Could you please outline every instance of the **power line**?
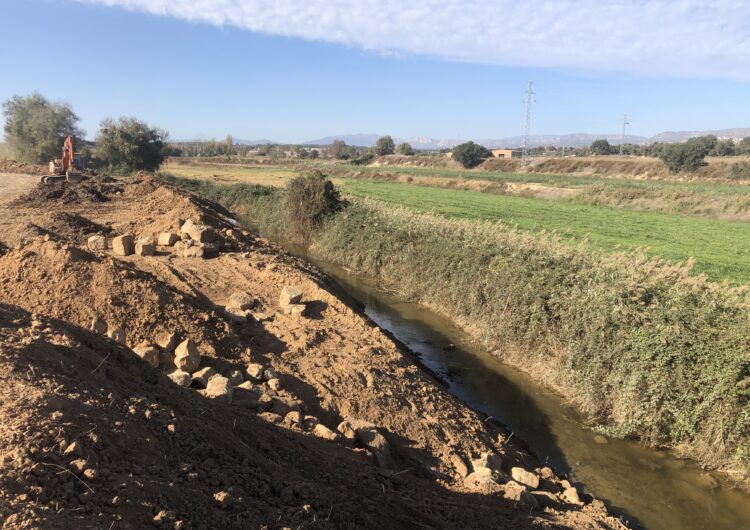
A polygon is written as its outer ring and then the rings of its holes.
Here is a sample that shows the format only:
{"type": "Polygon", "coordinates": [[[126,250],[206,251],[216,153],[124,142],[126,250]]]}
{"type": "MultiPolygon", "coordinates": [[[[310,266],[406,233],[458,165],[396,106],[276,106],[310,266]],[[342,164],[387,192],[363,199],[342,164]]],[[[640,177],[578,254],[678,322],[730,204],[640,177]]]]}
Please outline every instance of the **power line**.
{"type": "Polygon", "coordinates": [[[621,141],[619,152],[619,156],[622,156],[624,151],[625,137],[626,126],[630,124],[627,114],[625,114],[623,120],[622,130],[621,141]]]}
{"type": "Polygon", "coordinates": [[[529,81],[526,93],[526,110],[525,131],[523,149],[522,162],[525,167],[528,163],[528,152],[530,131],[531,119],[531,106],[533,97],[535,94],[532,89],[532,81],[529,81]]]}

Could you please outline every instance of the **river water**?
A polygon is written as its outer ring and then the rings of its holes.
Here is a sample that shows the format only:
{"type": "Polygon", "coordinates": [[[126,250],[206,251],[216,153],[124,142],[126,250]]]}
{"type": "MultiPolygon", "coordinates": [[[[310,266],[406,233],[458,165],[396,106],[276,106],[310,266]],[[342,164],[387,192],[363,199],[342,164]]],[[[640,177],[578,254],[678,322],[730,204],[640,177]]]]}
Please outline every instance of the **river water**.
{"type": "MultiPolygon", "coordinates": [[[[523,440],[542,462],[584,484],[587,492],[605,501],[633,527],[657,530],[725,530],[750,529],[750,495],[732,488],[718,477],[703,471],[690,461],[676,458],[668,452],[648,449],[632,442],[598,436],[586,427],[581,417],[557,395],[536,384],[525,374],[504,364],[481,347],[448,320],[418,305],[402,301],[380,290],[368,280],[348,273],[340,267],[308,255],[302,255],[336,280],[346,293],[365,306],[368,316],[420,355],[422,362],[447,380],[452,393],[474,408],[497,419],[523,440]]],[[[302,254],[299,249],[289,248],[296,254],[302,254]]]]}

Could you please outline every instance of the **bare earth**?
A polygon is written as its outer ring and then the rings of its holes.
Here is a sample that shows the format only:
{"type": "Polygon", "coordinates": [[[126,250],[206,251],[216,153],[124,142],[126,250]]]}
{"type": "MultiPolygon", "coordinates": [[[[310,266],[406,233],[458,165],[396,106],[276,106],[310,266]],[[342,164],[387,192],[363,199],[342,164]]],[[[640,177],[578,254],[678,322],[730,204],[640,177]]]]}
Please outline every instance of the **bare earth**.
{"type": "Polygon", "coordinates": [[[414,356],[377,327],[319,271],[233,224],[225,210],[152,180],[98,182],[33,189],[36,178],[0,174],[0,378],[0,525],[4,528],[392,528],[624,528],[598,501],[580,491],[581,505],[562,494],[567,484],[539,463],[501,427],[462,404],[418,364],[414,356]],[[216,228],[224,249],[213,259],[183,257],[172,247],[159,247],[155,256],[114,256],[111,249],[88,251],[85,244],[91,234],[148,236],[178,229],[187,218],[216,228]],[[200,365],[227,375],[237,369],[244,386],[234,388],[232,396],[212,399],[209,391],[177,386],[166,375],[174,370],[172,346],[162,351],[159,367],[152,367],[130,349],[143,342],[156,343],[161,332],[176,332],[180,340],[192,339],[201,355],[200,365]],[[286,285],[301,290],[305,315],[281,312],[278,295],[286,285]],[[238,291],[253,299],[246,323],[234,321],[223,309],[238,291]],[[123,345],[89,328],[94,316],[126,331],[123,345]],[[527,470],[541,481],[521,494],[509,477],[514,466],[527,470]],[[248,363],[259,363],[278,372],[279,386],[251,377],[248,363]],[[473,462],[485,453],[498,456],[498,465],[473,462]]]}

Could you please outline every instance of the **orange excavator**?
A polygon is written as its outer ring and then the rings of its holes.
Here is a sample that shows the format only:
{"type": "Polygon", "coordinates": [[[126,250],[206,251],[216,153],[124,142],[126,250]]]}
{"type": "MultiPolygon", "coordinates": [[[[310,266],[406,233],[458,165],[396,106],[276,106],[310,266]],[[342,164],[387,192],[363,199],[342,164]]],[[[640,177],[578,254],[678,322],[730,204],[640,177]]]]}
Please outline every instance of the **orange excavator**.
{"type": "Polygon", "coordinates": [[[72,136],[68,135],[64,142],[62,150],[62,158],[53,160],[49,164],[49,170],[51,174],[43,176],[40,180],[44,183],[60,180],[66,180],[74,182],[78,182],[83,179],[84,161],[83,155],[74,152],[74,145],[72,136]]]}

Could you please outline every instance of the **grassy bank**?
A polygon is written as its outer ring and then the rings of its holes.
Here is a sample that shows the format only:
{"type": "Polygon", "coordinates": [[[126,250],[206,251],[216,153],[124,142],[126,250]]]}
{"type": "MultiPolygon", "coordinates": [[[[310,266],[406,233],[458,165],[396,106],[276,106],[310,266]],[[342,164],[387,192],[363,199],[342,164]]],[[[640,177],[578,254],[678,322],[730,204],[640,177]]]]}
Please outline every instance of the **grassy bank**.
{"type": "MultiPolygon", "coordinates": [[[[563,244],[557,237],[514,230],[503,224],[421,214],[368,200],[356,200],[329,221],[314,237],[313,253],[375,278],[406,299],[424,304],[448,316],[510,363],[520,367],[574,400],[596,425],[613,435],[637,438],[653,446],[680,446],[707,465],[747,470],[750,459],[750,372],[748,302],[746,289],[732,289],[689,275],[687,269],[632,254],[601,254],[586,247],[563,244]]],[[[217,200],[266,233],[283,235],[283,215],[279,206],[281,193],[259,187],[189,183],[192,190],[217,200]]]]}

